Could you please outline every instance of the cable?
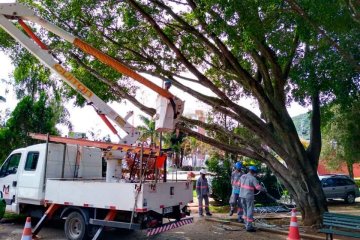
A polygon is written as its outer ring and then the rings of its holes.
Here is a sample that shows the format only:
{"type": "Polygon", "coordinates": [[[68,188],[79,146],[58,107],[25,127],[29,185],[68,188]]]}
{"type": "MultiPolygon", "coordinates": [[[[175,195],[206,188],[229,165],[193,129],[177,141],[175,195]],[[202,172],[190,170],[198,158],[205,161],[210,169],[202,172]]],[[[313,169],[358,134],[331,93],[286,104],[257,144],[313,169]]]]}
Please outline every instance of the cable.
{"type": "Polygon", "coordinates": [[[303,192],[308,193],[309,193],[309,189],[307,184],[303,176],[302,179],[302,180],[305,185],[306,189],[307,190],[303,192]]]}
{"type": "Polygon", "coordinates": [[[231,227],[223,225],[224,224],[220,224],[219,226],[218,224],[218,227],[227,231],[242,231],[245,229],[241,228],[235,228],[235,229],[231,227]]]}
{"type": "MultiPolygon", "coordinates": [[[[133,221],[137,204],[138,197],[141,190],[144,176],[146,171],[142,171],[142,175],[140,177],[139,188],[137,189],[136,190],[135,200],[134,205],[131,216],[131,219],[129,227],[130,230],[133,222],[133,221]]],[[[143,158],[143,144],[142,142],[141,149],[141,158],[143,158]]],[[[149,154],[148,161],[150,157],[150,155],[149,154]]],[[[141,169],[144,166],[140,166],[141,169]]],[[[142,160],[141,162],[143,162],[142,160]]],[[[134,163],[135,165],[135,162],[134,163]]]]}
{"type": "MultiPolygon", "coordinates": [[[[284,204],[280,202],[266,191],[267,192],[265,192],[267,197],[275,201],[275,202],[280,205],[269,207],[258,207],[256,213],[257,213],[261,216],[259,217],[254,219],[255,224],[258,224],[268,228],[275,228],[278,226],[276,225],[268,224],[265,219],[267,214],[278,213],[281,211],[286,210],[287,212],[291,210],[290,208],[289,208],[284,204]]],[[[260,182],[260,183],[265,190],[266,190],[266,187],[263,182],[260,182]]],[[[260,191],[256,194],[254,195],[256,195],[260,193],[260,191]]]]}

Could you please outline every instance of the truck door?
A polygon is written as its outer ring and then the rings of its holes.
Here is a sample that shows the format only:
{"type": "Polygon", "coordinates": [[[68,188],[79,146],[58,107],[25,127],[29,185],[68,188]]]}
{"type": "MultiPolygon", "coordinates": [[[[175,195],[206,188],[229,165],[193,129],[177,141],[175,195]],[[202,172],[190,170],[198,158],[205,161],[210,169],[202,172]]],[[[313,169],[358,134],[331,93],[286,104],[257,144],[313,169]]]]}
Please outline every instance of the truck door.
{"type": "Polygon", "coordinates": [[[15,202],[16,196],[17,178],[18,174],[17,173],[18,167],[21,157],[21,153],[13,153],[8,157],[2,165],[0,169],[0,190],[4,199],[6,202],[7,207],[6,208],[7,211],[11,211],[11,205],[15,202]]]}

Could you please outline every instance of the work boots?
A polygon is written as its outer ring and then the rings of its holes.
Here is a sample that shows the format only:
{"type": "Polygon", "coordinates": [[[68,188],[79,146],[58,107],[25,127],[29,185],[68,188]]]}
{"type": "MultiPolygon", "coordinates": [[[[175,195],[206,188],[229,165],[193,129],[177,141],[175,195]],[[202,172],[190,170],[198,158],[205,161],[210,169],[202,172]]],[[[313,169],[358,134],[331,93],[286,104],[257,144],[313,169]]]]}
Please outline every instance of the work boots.
{"type": "Polygon", "coordinates": [[[229,213],[229,216],[232,216],[234,212],[234,210],[232,208],[229,213]]]}

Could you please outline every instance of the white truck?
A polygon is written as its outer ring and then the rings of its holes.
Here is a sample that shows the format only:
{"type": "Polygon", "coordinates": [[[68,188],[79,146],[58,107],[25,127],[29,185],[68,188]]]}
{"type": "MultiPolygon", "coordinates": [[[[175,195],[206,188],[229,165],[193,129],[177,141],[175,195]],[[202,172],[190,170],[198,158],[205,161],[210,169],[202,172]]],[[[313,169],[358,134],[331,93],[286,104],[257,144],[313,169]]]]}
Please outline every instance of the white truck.
{"type": "Polygon", "coordinates": [[[1,194],[7,203],[6,211],[42,218],[33,230],[33,234],[37,234],[40,230],[43,223],[49,217],[65,219],[64,230],[67,238],[73,240],[92,238],[96,240],[104,226],[119,228],[136,229],[148,229],[148,236],[163,232],[192,222],[192,217],[185,217],[189,214],[185,205],[192,201],[192,184],[188,181],[168,182],[128,182],[124,181],[114,182],[106,182],[102,175],[102,150],[98,148],[58,143],[45,143],[14,150],[4,162],[0,170],[0,178],[1,194]],[[163,218],[174,219],[170,222],[164,222],[163,218]]]}

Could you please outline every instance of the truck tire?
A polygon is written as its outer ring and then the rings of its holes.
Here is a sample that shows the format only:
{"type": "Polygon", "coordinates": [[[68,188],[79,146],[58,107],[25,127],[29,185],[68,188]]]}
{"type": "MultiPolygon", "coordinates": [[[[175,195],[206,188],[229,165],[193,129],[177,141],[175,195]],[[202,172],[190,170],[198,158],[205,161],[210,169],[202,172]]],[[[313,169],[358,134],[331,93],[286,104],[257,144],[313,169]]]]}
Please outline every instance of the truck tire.
{"type": "Polygon", "coordinates": [[[88,227],[82,214],[76,211],[74,211],[69,214],[66,219],[64,227],[65,234],[68,240],[84,240],[88,239],[88,227]]]}

